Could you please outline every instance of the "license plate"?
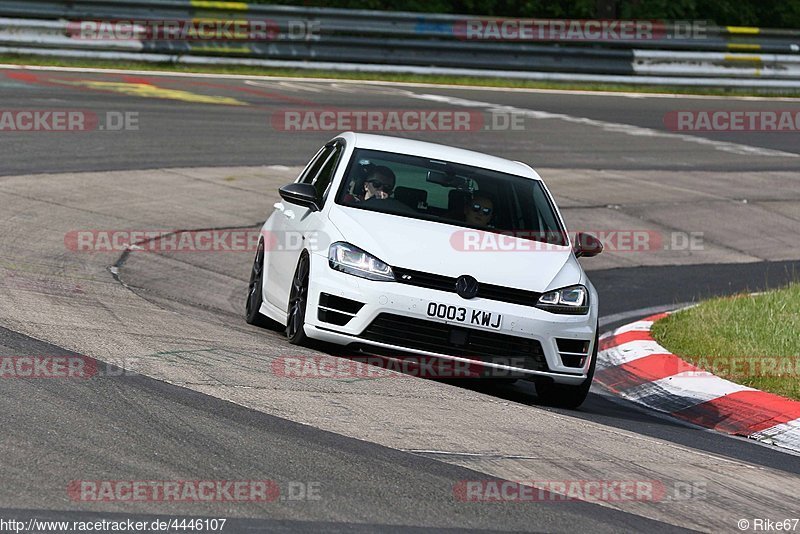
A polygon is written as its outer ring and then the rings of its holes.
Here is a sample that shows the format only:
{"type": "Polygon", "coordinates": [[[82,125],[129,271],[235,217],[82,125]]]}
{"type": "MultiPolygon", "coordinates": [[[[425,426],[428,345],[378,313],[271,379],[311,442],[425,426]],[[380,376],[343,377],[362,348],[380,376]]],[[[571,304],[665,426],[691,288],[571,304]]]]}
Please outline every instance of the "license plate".
{"type": "Polygon", "coordinates": [[[477,326],[495,329],[500,329],[502,325],[502,314],[478,310],[470,308],[431,302],[427,308],[427,316],[451,322],[472,326],[477,326]]]}

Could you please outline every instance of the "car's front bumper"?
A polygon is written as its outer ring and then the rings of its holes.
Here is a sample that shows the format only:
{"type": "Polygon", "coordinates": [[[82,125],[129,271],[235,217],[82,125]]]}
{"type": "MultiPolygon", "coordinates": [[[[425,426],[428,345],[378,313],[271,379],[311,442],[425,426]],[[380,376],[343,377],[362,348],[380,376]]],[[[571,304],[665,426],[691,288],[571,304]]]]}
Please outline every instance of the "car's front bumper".
{"type": "Polygon", "coordinates": [[[582,367],[566,366],[559,349],[555,339],[588,341],[588,355],[593,354],[597,320],[597,304],[595,295],[588,315],[558,315],[533,307],[478,298],[466,300],[453,293],[429,289],[393,282],[372,281],[336,271],[329,267],[327,255],[312,254],[308,305],[306,315],[306,332],[309,337],[340,345],[355,345],[380,348],[382,354],[393,351],[400,355],[433,356],[453,361],[474,364],[498,371],[497,377],[511,371],[514,376],[535,377],[539,376],[550,377],[558,383],[578,385],[585,381],[592,357],[585,358],[582,367]],[[533,369],[529,366],[518,365],[513,357],[494,360],[481,359],[455,353],[451,349],[448,353],[414,348],[419,343],[389,343],[364,337],[365,332],[381,314],[389,314],[486,333],[535,340],[541,345],[541,352],[546,362],[546,370],[533,369]],[[503,314],[502,324],[499,329],[479,326],[471,326],[427,316],[427,308],[431,302],[503,314]],[[356,301],[364,304],[344,326],[319,320],[320,295],[324,293],[356,301]]]}

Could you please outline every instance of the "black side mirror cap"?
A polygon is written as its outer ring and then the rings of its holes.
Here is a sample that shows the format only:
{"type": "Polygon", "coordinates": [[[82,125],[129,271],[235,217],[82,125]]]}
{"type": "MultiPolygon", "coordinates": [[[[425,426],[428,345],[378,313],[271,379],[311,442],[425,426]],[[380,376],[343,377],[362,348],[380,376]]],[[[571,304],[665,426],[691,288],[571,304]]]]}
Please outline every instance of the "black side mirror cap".
{"type": "Polygon", "coordinates": [[[314,211],[319,211],[321,208],[315,187],[311,184],[299,183],[292,183],[280,188],[279,191],[281,198],[290,203],[306,207],[314,211]]]}
{"type": "Polygon", "coordinates": [[[575,237],[573,249],[576,258],[585,257],[591,257],[596,256],[603,251],[603,246],[601,241],[593,235],[588,233],[578,232],[575,237]]]}

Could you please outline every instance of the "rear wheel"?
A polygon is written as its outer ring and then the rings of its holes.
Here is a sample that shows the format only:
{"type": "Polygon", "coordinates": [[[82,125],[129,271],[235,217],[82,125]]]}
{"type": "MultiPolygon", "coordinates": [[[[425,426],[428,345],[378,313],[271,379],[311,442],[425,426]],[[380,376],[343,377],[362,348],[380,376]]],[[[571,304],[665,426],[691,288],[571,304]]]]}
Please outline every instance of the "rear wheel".
{"type": "Polygon", "coordinates": [[[290,294],[287,321],[286,334],[289,342],[296,345],[302,345],[307,343],[308,339],[304,331],[305,316],[308,298],[308,294],[310,263],[308,255],[303,253],[299,261],[292,283],[290,294]]]}
{"type": "Polygon", "coordinates": [[[556,407],[571,409],[576,409],[583,403],[588,395],[592,382],[596,367],[599,335],[599,324],[595,339],[591,362],[587,377],[584,382],[578,385],[572,385],[558,384],[548,379],[540,379],[535,382],[535,386],[538,397],[543,404],[556,407]]]}

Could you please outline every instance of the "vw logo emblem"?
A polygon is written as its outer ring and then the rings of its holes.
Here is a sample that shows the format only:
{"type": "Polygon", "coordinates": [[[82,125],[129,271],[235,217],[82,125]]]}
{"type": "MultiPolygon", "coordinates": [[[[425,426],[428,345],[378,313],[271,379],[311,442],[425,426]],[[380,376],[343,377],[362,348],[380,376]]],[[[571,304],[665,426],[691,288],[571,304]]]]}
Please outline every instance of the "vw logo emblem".
{"type": "Polygon", "coordinates": [[[465,299],[472,299],[477,295],[479,287],[476,279],[468,275],[461,275],[456,281],[455,288],[458,295],[465,299]]]}

